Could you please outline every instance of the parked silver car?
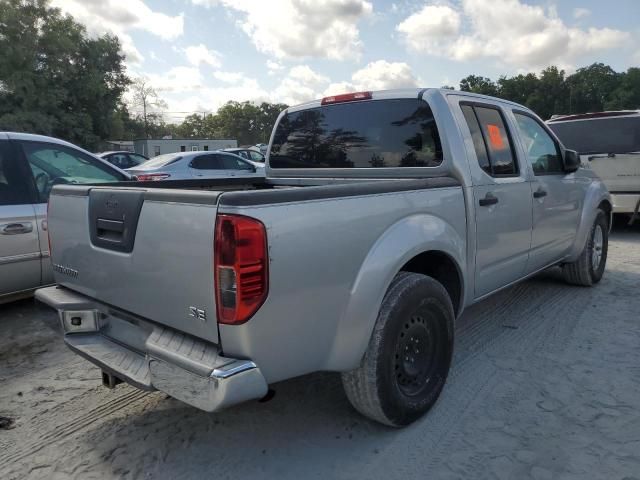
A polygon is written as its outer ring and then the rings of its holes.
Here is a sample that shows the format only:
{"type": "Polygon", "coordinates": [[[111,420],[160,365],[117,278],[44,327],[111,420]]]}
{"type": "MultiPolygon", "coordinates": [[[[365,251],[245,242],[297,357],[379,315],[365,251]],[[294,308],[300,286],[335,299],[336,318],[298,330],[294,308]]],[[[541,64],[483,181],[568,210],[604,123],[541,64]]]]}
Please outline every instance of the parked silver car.
{"type": "Polygon", "coordinates": [[[141,181],[166,180],[180,180],[198,178],[260,177],[265,177],[264,165],[246,160],[236,155],[219,151],[181,152],[159,155],[136,167],[127,170],[130,174],[134,175],[141,181]]]}
{"type": "Polygon", "coordinates": [[[49,194],[52,187],[58,184],[68,184],[114,182],[130,179],[129,175],[106,162],[71,144],[54,138],[29,134],[0,132],[0,303],[31,294],[34,288],[54,282],[49,256],[46,213],[49,194]]]}

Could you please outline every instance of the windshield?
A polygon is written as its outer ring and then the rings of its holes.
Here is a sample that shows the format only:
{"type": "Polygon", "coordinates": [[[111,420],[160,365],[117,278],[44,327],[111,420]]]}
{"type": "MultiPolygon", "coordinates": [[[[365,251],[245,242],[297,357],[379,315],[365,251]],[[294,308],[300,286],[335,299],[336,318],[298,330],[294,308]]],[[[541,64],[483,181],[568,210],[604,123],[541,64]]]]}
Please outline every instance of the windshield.
{"type": "Polygon", "coordinates": [[[282,117],[276,130],[270,153],[270,167],[275,168],[371,168],[394,167],[433,167],[442,163],[442,151],[437,127],[430,108],[426,102],[416,99],[395,99],[337,104],[290,113],[282,117]]]}
{"type": "Polygon", "coordinates": [[[640,116],[630,116],[628,117],[615,117],[568,121],[548,124],[565,146],[569,149],[575,150],[580,154],[595,154],[599,153],[606,154],[611,153],[620,154],[640,151],[640,116]]]}
{"type": "Polygon", "coordinates": [[[165,154],[157,156],[145,162],[138,165],[138,167],[145,168],[156,168],[165,166],[178,160],[182,157],[174,152],[169,154],[165,154]]]}

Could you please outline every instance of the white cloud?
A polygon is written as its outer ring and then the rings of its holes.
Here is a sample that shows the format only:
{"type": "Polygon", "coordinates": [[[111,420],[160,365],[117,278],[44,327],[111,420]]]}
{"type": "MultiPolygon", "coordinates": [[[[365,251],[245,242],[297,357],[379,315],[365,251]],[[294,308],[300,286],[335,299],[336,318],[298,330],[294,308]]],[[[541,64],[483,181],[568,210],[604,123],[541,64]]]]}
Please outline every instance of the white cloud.
{"type": "Polygon", "coordinates": [[[194,94],[188,95],[167,95],[167,99],[169,107],[169,111],[178,112],[214,112],[228,101],[233,100],[242,102],[249,101],[258,103],[264,101],[272,101],[269,93],[262,88],[256,79],[244,77],[239,83],[230,86],[214,87],[205,87],[197,90],[194,94]]]}
{"type": "Polygon", "coordinates": [[[244,73],[240,72],[217,71],[212,74],[215,78],[225,83],[236,84],[244,80],[245,78],[244,73]]]}
{"type": "Polygon", "coordinates": [[[202,7],[210,8],[217,5],[219,3],[218,0],[191,0],[192,4],[199,6],[204,6],[202,7]]]}
{"type": "Polygon", "coordinates": [[[358,57],[362,48],[357,25],[358,21],[372,12],[373,8],[370,2],[362,0],[277,0],[256,2],[251,0],[220,0],[226,7],[242,13],[241,26],[259,51],[280,58],[294,58],[317,57],[341,60],[358,57]]]}
{"type": "Polygon", "coordinates": [[[462,0],[459,9],[444,5],[428,6],[408,17],[396,27],[412,51],[453,58],[460,61],[485,58],[492,58],[502,63],[526,70],[536,69],[553,63],[567,65],[584,55],[621,46],[630,41],[630,33],[607,28],[590,28],[586,30],[566,26],[552,8],[546,12],[542,7],[525,4],[520,0],[462,0]]]}
{"type": "Polygon", "coordinates": [[[421,83],[411,70],[409,65],[403,62],[388,62],[384,60],[379,60],[368,64],[363,68],[353,73],[351,78],[351,82],[343,82],[333,83],[325,90],[323,95],[333,95],[343,93],[356,91],[379,90],[416,87],[421,83]]]}
{"type": "Polygon", "coordinates": [[[268,70],[268,75],[273,75],[285,68],[284,67],[283,65],[273,60],[270,59],[266,61],[266,66],[268,70]]]}
{"type": "Polygon", "coordinates": [[[73,16],[75,20],[85,25],[90,34],[99,35],[110,33],[117,35],[121,42],[123,51],[127,57],[127,61],[134,64],[141,62],[143,58],[127,31],[131,29],[143,30],[166,40],[171,40],[183,35],[184,22],[183,13],[173,16],[154,11],[141,0],[52,0],[51,5],[73,16]]]}
{"type": "Polygon", "coordinates": [[[190,46],[185,49],[185,53],[188,61],[194,66],[198,66],[202,64],[206,64],[215,68],[221,65],[220,59],[221,55],[218,51],[210,50],[203,44],[196,45],[190,46]]]}
{"type": "Polygon", "coordinates": [[[411,87],[415,87],[420,84],[414,75],[409,65],[403,62],[388,62],[384,60],[379,60],[370,63],[365,67],[355,72],[352,76],[352,80],[354,84],[358,89],[367,90],[374,90],[393,89],[411,87]]]}
{"type": "Polygon", "coordinates": [[[397,26],[397,30],[405,36],[407,44],[413,49],[418,51],[425,50],[432,50],[440,48],[444,42],[449,41],[460,33],[461,15],[451,7],[442,5],[438,6],[428,5],[418,12],[410,16],[397,26]]]}
{"type": "Polygon", "coordinates": [[[272,96],[275,101],[285,103],[291,105],[299,104],[320,97],[323,90],[329,82],[329,78],[319,74],[306,65],[299,65],[290,69],[288,74],[277,88],[273,92],[272,96]]]}
{"type": "Polygon", "coordinates": [[[187,92],[195,90],[201,89],[203,84],[203,77],[198,67],[180,66],[176,66],[161,74],[148,74],[149,83],[160,93],[166,92],[177,93],[187,92]]]}
{"type": "Polygon", "coordinates": [[[573,9],[573,16],[575,19],[579,19],[584,18],[591,15],[591,11],[589,9],[585,8],[578,7],[573,9]]]}

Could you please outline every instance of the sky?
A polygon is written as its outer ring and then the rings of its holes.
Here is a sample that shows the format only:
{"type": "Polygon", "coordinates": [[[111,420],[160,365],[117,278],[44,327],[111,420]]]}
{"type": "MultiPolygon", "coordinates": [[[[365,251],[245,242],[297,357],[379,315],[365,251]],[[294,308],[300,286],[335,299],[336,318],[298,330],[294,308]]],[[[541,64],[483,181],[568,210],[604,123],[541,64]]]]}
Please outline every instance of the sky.
{"type": "Polygon", "coordinates": [[[461,79],[470,74],[486,76],[495,80],[500,76],[539,71],[549,65],[557,65],[569,73],[594,62],[602,62],[620,71],[640,64],[640,0],[401,0],[395,1],[349,0],[52,0],[52,4],[85,25],[90,35],[115,34],[120,38],[129,76],[147,78],[168,105],[164,114],[167,121],[178,121],[193,112],[214,112],[228,100],[281,102],[292,105],[328,95],[354,91],[421,86],[425,87],[458,86],[461,79]]]}

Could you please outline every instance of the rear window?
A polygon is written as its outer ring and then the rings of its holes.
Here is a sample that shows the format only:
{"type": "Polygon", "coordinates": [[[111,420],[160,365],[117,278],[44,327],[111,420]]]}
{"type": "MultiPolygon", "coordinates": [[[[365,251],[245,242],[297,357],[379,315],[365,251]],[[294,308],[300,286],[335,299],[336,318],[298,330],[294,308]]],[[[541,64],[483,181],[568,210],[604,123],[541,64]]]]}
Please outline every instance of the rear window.
{"type": "Polygon", "coordinates": [[[178,160],[182,157],[174,153],[166,154],[157,156],[138,165],[147,168],[156,168],[166,166],[178,160]]]}
{"type": "Polygon", "coordinates": [[[581,154],[613,153],[620,154],[640,151],[640,116],[633,117],[615,117],[569,121],[548,124],[549,128],[554,131],[565,147],[577,151],[581,154]]]}
{"type": "Polygon", "coordinates": [[[287,114],[283,116],[277,127],[271,148],[269,161],[272,168],[356,168],[435,167],[442,163],[443,156],[439,134],[431,109],[426,102],[416,99],[397,99],[347,103],[320,107],[287,114]]]}

